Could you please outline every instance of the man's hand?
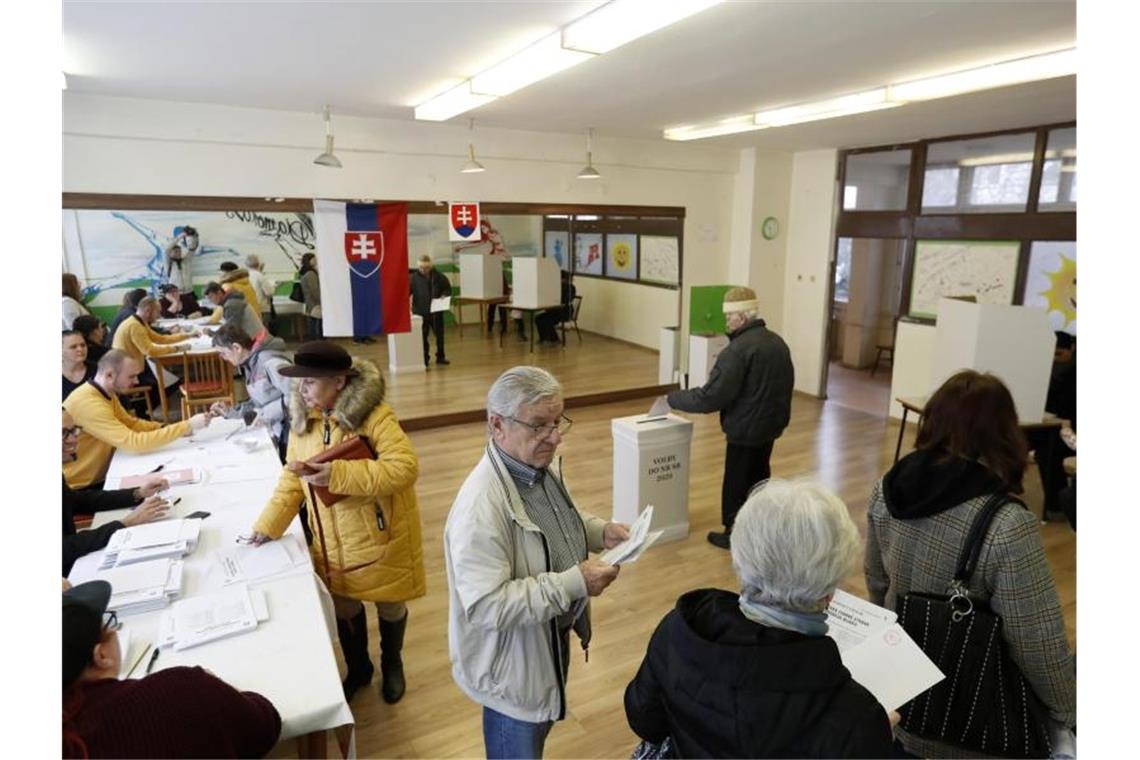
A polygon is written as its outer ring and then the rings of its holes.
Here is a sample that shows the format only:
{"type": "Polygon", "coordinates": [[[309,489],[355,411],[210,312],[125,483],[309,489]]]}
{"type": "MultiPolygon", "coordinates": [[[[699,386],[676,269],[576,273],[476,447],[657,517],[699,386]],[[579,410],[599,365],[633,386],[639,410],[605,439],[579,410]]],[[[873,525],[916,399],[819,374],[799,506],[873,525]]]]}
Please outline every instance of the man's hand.
{"type": "Polygon", "coordinates": [[[169,483],[162,475],[153,475],[145,479],[142,485],[135,489],[133,494],[137,501],[141,501],[169,488],[169,483]]]}
{"type": "Polygon", "coordinates": [[[603,532],[603,544],[606,549],[612,548],[629,538],[630,532],[630,526],[624,523],[610,522],[605,525],[603,532]]]}
{"type": "Polygon", "coordinates": [[[599,596],[616,578],[620,570],[619,566],[611,565],[597,559],[588,559],[578,564],[578,566],[585,580],[589,596],[599,596]]]}
{"type": "Polygon", "coordinates": [[[131,527],[154,521],[165,517],[169,508],[168,502],[158,496],[151,496],[127,515],[121,521],[125,527],[131,527]]]}
{"type": "Polygon", "coordinates": [[[209,424],[210,416],[205,413],[200,413],[192,416],[188,421],[191,433],[200,431],[206,428],[209,424]]]}
{"type": "Polygon", "coordinates": [[[62,591],[65,592],[72,588],[72,584],[69,582],[67,578],[62,578],[62,591]]]}
{"type": "Polygon", "coordinates": [[[306,473],[301,476],[302,480],[314,486],[324,487],[328,487],[331,477],[331,472],[332,462],[315,464],[306,464],[306,473]]]}
{"type": "Polygon", "coordinates": [[[225,415],[229,408],[227,403],[220,401],[216,401],[209,409],[209,414],[213,417],[220,417],[225,415]]]}

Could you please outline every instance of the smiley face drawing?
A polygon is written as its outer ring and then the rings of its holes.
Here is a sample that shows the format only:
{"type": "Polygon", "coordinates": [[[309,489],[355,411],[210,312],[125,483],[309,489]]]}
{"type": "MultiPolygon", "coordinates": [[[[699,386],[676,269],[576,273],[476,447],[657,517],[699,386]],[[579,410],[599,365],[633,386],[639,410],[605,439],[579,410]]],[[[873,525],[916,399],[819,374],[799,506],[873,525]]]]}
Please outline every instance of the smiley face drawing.
{"type": "Polygon", "coordinates": [[[1051,286],[1038,294],[1045,298],[1048,304],[1047,310],[1059,312],[1065,320],[1063,327],[1068,325],[1076,320],[1076,261],[1061,254],[1060,259],[1060,268],[1054,272],[1047,273],[1051,286]]]}

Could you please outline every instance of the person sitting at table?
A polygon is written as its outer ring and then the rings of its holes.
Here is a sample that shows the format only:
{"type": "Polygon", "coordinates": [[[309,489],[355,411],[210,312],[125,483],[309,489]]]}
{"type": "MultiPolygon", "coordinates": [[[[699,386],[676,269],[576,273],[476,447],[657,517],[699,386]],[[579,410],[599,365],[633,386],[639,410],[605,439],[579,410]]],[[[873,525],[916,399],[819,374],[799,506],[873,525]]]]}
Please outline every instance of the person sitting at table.
{"type": "Polygon", "coordinates": [[[171,666],[137,679],[119,680],[125,654],[120,647],[118,615],[107,611],[113,589],[107,581],[95,580],[75,585],[62,593],[62,756],[66,758],[125,757],[198,757],[231,758],[262,757],[278,742],[282,724],[279,712],[267,698],[254,692],[239,691],[201,667],[171,666]]]}
{"type": "Polygon", "coordinates": [[[212,337],[212,344],[223,359],[241,371],[249,399],[229,408],[222,402],[215,403],[212,412],[230,419],[244,419],[247,412],[256,415],[248,424],[266,424],[277,445],[282,464],[286,463],[286,450],[288,442],[289,422],[285,407],[292,387],[292,380],[282,374],[282,370],[293,365],[285,353],[284,339],[266,334],[264,340],[256,341],[237,324],[229,323],[221,326],[212,337]]]}
{"type": "Polygon", "coordinates": [[[91,314],[82,301],[82,294],[78,278],[73,273],[63,273],[62,278],[62,330],[68,330],[73,329],[74,319],[81,315],[87,315],[91,314]]]}
{"type": "Polygon", "coordinates": [[[160,316],[160,307],[157,299],[147,296],[139,301],[133,317],[122,322],[115,331],[112,342],[112,348],[124,351],[141,362],[148,357],[161,356],[190,349],[189,336],[199,333],[164,335],[157,332],[150,326],[160,316]]]}
{"type": "Polygon", "coordinates": [[[289,462],[282,471],[274,494],[253,525],[251,543],[258,544],[281,537],[295,518],[302,500],[308,499],[309,520],[314,536],[310,554],[333,596],[338,636],[348,669],[343,685],[346,700],[371,681],[374,669],[369,656],[367,617],[363,602],[375,602],[379,618],[381,694],[386,703],[399,702],[406,688],[401,653],[408,618],[407,601],[426,594],[420,519],[414,486],[420,469],[416,454],[391,407],[385,401],[385,383],[379,368],[370,361],[350,356],[341,346],[325,340],[302,343],[294,355],[294,366],[280,369],[282,375],[296,379],[289,397],[290,428],[288,450],[289,462]],[[338,460],[308,466],[305,461],[358,435],[366,438],[377,455],[375,459],[338,460]],[[344,497],[330,506],[314,488],[321,487],[344,497]]]}
{"type": "MultiPolygon", "coordinates": [[[[1057,428],[1044,428],[1026,431],[1027,444],[1032,449],[1041,481],[1044,499],[1043,508],[1043,518],[1049,519],[1062,514],[1061,494],[1068,484],[1064,468],[1064,459],[1072,455],[1072,450],[1060,439],[1057,428]]],[[[1056,330],[1054,358],[1051,370],[1044,410],[1068,422],[1071,429],[1076,431],[1077,398],[1076,339],[1074,335],[1056,330]]]]}
{"type": "Polygon", "coordinates": [[[193,293],[182,293],[178,285],[173,283],[168,283],[160,287],[161,297],[160,301],[161,317],[167,319],[196,319],[204,315],[193,293]]]}
{"type": "Polygon", "coordinates": [[[83,335],[87,346],[87,361],[96,364],[109,349],[106,344],[107,330],[107,325],[94,315],[86,314],[76,318],[72,329],[83,335]]]}
{"type": "Polygon", "coordinates": [[[95,377],[72,392],[62,405],[82,429],[76,459],[64,466],[66,481],[71,488],[86,488],[103,483],[115,450],[119,448],[133,452],[151,451],[206,427],[210,417],[202,412],[186,420],[166,425],[138,419],[125,410],[117,395],[136,385],[142,363],[123,351],[111,349],[98,363],[95,377]]]}
{"type": "Polygon", "coordinates": [[[148,295],[147,291],[141,287],[125,292],[121,307],[111,322],[108,332],[108,337],[112,339],[119,327],[123,322],[134,316],[137,310],[139,302],[148,295]]]}
{"type": "MultiPolygon", "coordinates": [[[[62,487],[62,574],[67,577],[76,559],[105,547],[114,533],[121,528],[147,523],[165,517],[169,504],[156,494],[168,487],[167,481],[160,475],[150,476],[140,487],[106,491],[97,489],[73,490],[63,480],[62,487]],[[100,511],[137,507],[122,518],[90,530],[77,531],[75,525],[76,514],[90,515],[100,511]]],[[[75,460],[80,433],[80,429],[65,409],[62,413],[62,460],[64,464],[75,460]]]]}
{"type": "Polygon", "coordinates": [[[94,376],[95,364],[88,360],[87,344],[82,334],[76,330],[63,330],[62,335],[62,399],[66,399],[69,394],[77,387],[94,376]]]}
{"type": "Polygon", "coordinates": [[[243,294],[235,289],[225,290],[218,282],[209,282],[204,290],[205,299],[215,308],[210,321],[211,325],[232,323],[238,325],[242,330],[256,339],[268,335],[254,307],[250,305],[243,294]]]}
{"type": "Polygon", "coordinates": [[[571,281],[569,272],[561,271],[561,301],[562,305],[560,308],[544,310],[535,317],[535,326],[539,336],[539,344],[549,343],[553,344],[561,343],[557,332],[557,326],[570,319],[573,313],[573,300],[577,295],[576,288],[571,281]]]}
{"type": "Polygon", "coordinates": [[[740,585],[740,592],[709,588],[684,593],[654,631],[639,670],[626,689],[624,702],[628,724],[640,738],[658,745],[671,738],[678,757],[892,757],[891,718],[874,696],[853,678],[843,664],[835,640],[827,636],[827,608],[835,591],[861,555],[859,534],[845,504],[832,492],[815,482],[767,480],[755,488],[736,516],[731,545],[732,565],[740,585]]]}
{"type": "Polygon", "coordinates": [[[250,306],[259,314],[259,302],[257,294],[251,282],[248,270],[241,268],[234,262],[223,262],[219,268],[221,275],[219,281],[225,291],[235,290],[240,292],[250,306]]]}

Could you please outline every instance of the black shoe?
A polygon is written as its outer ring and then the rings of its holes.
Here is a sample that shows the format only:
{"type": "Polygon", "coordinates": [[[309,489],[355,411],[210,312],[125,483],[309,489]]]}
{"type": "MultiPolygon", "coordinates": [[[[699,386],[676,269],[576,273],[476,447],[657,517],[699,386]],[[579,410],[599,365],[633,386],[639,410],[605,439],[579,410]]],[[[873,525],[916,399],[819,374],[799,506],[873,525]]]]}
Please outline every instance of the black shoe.
{"type": "Polygon", "coordinates": [[[375,670],[369,657],[367,619],[363,606],[359,613],[351,619],[345,620],[337,619],[337,632],[348,671],[342,683],[343,690],[346,702],[350,700],[357,691],[371,682],[375,670]]]}
{"type": "Polygon", "coordinates": [[[380,693],[386,703],[393,704],[399,701],[405,693],[406,685],[401,654],[408,617],[407,612],[402,620],[394,622],[386,621],[381,618],[379,622],[380,634],[380,661],[382,677],[380,693]]]}
{"type": "Polygon", "coordinates": [[[716,547],[727,550],[730,549],[730,532],[722,532],[710,531],[707,536],[707,540],[716,547]]]}
{"type": "Polygon", "coordinates": [[[444,358],[437,358],[436,363],[438,365],[450,365],[451,362],[448,359],[444,358]]]}
{"type": "Polygon", "coordinates": [[[430,364],[430,360],[429,356],[424,358],[424,363],[425,367],[429,366],[430,364]]]}

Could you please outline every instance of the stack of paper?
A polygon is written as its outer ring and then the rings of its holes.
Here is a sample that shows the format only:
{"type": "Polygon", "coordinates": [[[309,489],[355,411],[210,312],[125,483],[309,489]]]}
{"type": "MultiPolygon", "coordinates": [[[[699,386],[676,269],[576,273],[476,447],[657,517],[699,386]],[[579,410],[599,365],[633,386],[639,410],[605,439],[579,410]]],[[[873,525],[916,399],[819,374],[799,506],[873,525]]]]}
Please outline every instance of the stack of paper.
{"type": "Polygon", "coordinates": [[[115,568],[99,570],[81,581],[73,576],[72,583],[90,580],[104,580],[111,584],[112,592],[108,608],[122,615],[141,613],[165,607],[181,593],[184,562],[167,558],[115,568]]]}
{"type": "Polygon", "coordinates": [[[180,519],[154,522],[118,530],[112,536],[103,554],[100,567],[104,569],[162,558],[178,558],[190,553],[196,547],[201,528],[202,519],[180,519]]]}
{"type": "Polygon", "coordinates": [[[117,484],[117,488],[139,488],[152,478],[161,476],[172,486],[195,483],[201,481],[201,472],[194,468],[184,468],[175,470],[170,470],[122,477],[117,484]]]}
{"type": "Polygon", "coordinates": [[[649,531],[653,513],[653,505],[647,505],[630,528],[630,535],[627,540],[601,554],[599,559],[612,565],[624,564],[635,561],[662,535],[663,531],[649,531]]]}
{"type": "Polygon", "coordinates": [[[294,535],[287,535],[278,540],[269,542],[259,546],[245,545],[226,547],[216,550],[215,557],[222,572],[223,584],[225,585],[271,577],[299,567],[309,569],[308,551],[294,535]]]}
{"type": "Polygon", "coordinates": [[[211,594],[178,601],[159,620],[158,646],[181,650],[254,630],[260,621],[268,618],[268,612],[263,594],[251,592],[247,586],[243,584],[231,586],[211,594]]]}

